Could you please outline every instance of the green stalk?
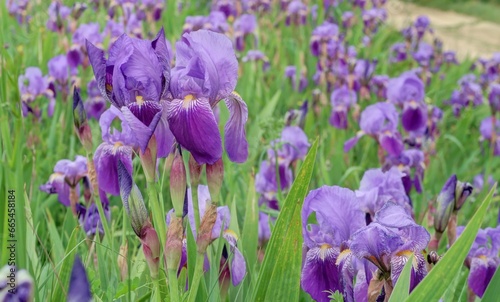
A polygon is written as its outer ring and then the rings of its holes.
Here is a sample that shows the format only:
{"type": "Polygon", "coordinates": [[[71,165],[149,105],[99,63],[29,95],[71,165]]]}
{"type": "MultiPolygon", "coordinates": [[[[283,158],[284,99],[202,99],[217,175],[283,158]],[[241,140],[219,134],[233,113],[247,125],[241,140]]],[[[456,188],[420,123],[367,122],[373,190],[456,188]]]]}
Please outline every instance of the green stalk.
{"type": "Polygon", "coordinates": [[[195,302],[196,300],[198,290],[200,281],[203,275],[204,254],[197,253],[194,275],[192,282],[190,285],[189,291],[188,302],[195,302]]]}
{"type": "Polygon", "coordinates": [[[151,301],[160,302],[162,302],[161,295],[161,286],[160,288],[159,278],[152,278],[154,286],[154,292],[151,301]]]}
{"type": "Polygon", "coordinates": [[[198,185],[196,185],[191,187],[192,199],[193,205],[193,209],[195,222],[195,226],[196,234],[198,234],[200,226],[200,218],[199,209],[198,190],[198,185]]]}
{"type": "MultiPolygon", "coordinates": [[[[154,180],[148,180],[147,185],[147,189],[149,200],[153,214],[154,227],[157,231],[159,237],[160,243],[161,248],[164,248],[166,241],[166,231],[165,224],[166,226],[165,218],[162,214],[164,212],[158,198],[158,194],[154,180]]],[[[159,252],[162,254],[162,251],[159,252]]]]}
{"type": "Polygon", "coordinates": [[[180,301],[179,294],[178,286],[177,271],[176,269],[168,269],[168,273],[169,289],[170,294],[171,302],[176,302],[180,301]]]}

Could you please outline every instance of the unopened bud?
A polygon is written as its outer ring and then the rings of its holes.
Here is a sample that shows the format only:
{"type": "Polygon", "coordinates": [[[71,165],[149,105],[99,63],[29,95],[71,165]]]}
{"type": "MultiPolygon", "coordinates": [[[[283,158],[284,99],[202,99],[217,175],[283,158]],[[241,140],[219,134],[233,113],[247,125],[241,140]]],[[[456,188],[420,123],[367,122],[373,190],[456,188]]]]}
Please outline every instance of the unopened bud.
{"type": "Polygon", "coordinates": [[[132,227],[137,236],[141,237],[143,230],[149,221],[149,216],[140,191],[136,185],[134,184],[131,176],[128,171],[120,160],[118,162],[118,175],[120,191],[120,195],[124,206],[130,218],[132,227]]]}
{"type": "Polygon", "coordinates": [[[171,217],[170,224],[168,229],[165,250],[165,255],[167,267],[169,269],[178,270],[181,257],[182,253],[182,245],[183,236],[184,232],[182,222],[182,217],[175,217],[173,214],[171,217]]]}
{"type": "Polygon", "coordinates": [[[154,134],[149,141],[147,148],[144,152],[140,151],[140,158],[143,169],[144,170],[147,182],[154,182],[155,180],[156,169],[157,155],[157,144],[156,139],[154,134]]]}
{"type": "Polygon", "coordinates": [[[128,275],[128,264],[127,260],[128,244],[126,241],[120,248],[119,254],[117,258],[117,262],[120,273],[120,280],[122,280],[122,281],[126,279],[128,275]]]}
{"type": "Polygon", "coordinates": [[[157,278],[158,274],[159,265],[160,249],[160,244],[157,233],[151,224],[148,219],[147,225],[144,227],[140,236],[140,240],[142,244],[144,254],[147,262],[150,269],[150,273],[152,278],[157,278]]]}
{"type": "Polygon", "coordinates": [[[464,204],[467,197],[471,195],[473,190],[473,186],[469,183],[465,183],[458,181],[457,184],[455,193],[455,197],[456,199],[455,204],[454,211],[458,211],[463,205],[464,204]]]}
{"type": "Polygon", "coordinates": [[[211,203],[206,210],[200,225],[200,229],[198,234],[196,244],[197,242],[197,249],[198,253],[203,254],[206,250],[208,246],[212,241],[212,231],[216,221],[217,217],[217,204],[211,203]]]}
{"type": "Polygon", "coordinates": [[[191,153],[189,160],[189,169],[191,186],[192,188],[196,188],[199,184],[202,171],[202,165],[198,164],[194,158],[191,153]]]}
{"type": "Polygon", "coordinates": [[[92,133],[89,124],[88,126],[86,111],[85,111],[81,97],[79,93],[79,89],[75,86],[73,96],[73,111],[74,123],[75,129],[80,140],[82,144],[87,152],[92,152],[93,150],[92,137],[92,133]]]}
{"type": "Polygon", "coordinates": [[[74,4],[71,13],[71,15],[73,19],[78,20],[86,9],[87,9],[87,5],[83,3],[78,2],[74,4]]]}
{"type": "Polygon", "coordinates": [[[206,169],[207,181],[211,198],[213,202],[218,202],[219,198],[220,191],[222,186],[224,174],[224,168],[222,158],[221,158],[212,165],[207,164],[206,169]]]}
{"type": "Polygon", "coordinates": [[[437,263],[441,258],[437,252],[435,251],[430,251],[428,255],[427,256],[427,261],[429,264],[433,264],[433,265],[437,264],[437,263]]]}
{"type": "Polygon", "coordinates": [[[183,210],[187,184],[186,172],[183,159],[181,153],[179,149],[177,149],[173,160],[172,167],[170,175],[170,192],[172,201],[176,216],[178,217],[182,217],[183,210]]]}
{"type": "Polygon", "coordinates": [[[452,175],[447,181],[444,185],[440,193],[437,198],[436,203],[436,210],[434,214],[434,227],[437,232],[442,233],[445,231],[454,208],[455,202],[455,193],[457,185],[457,179],[456,175],[452,175]]]}

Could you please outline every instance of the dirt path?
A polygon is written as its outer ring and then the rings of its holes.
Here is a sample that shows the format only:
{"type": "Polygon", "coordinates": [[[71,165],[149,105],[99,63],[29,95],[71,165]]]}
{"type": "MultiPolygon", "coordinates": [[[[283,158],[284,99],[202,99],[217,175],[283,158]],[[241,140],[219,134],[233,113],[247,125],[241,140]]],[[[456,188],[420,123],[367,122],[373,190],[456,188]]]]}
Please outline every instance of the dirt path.
{"type": "Polygon", "coordinates": [[[495,52],[500,52],[500,25],[491,22],[483,21],[474,17],[469,16],[453,12],[439,10],[421,6],[396,0],[389,0],[387,4],[388,18],[388,23],[400,29],[412,22],[420,15],[427,15],[431,21],[432,26],[436,34],[443,42],[445,50],[453,50],[457,52],[457,56],[462,59],[468,57],[482,57],[489,58],[495,52]]]}

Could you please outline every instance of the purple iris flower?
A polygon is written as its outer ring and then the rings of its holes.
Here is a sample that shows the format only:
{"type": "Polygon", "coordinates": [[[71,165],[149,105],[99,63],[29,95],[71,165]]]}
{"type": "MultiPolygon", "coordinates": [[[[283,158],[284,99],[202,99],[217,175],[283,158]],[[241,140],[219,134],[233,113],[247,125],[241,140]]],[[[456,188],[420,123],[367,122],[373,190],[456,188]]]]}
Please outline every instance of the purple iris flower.
{"type": "Polygon", "coordinates": [[[390,78],[386,75],[375,75],[371,78],[370,85],[370,90],[374,92],[380,100],[388,98],[387,97],[387,86],[389,82],[390,78]]]}
{"type": "Polygon", "coordinates": [[[387,13],[384,8],[377,8],[375,7],[370,9],[362,11],[362,16],[364,27],[364,33],[367,34],[373,34],[377,32],[379,25],[383,23],[387,18],[387,13]]]}
{"type": "Polygon", "coordinates": [[[418,193],[422,193],[422,183],[424,175],[425,166],[424,161],[424,152],[418,149],[409,149],[403,151],[400,155],[395,157],[389,156],[384,166],[384,171],[392,167],[396,167],[403,173],[402,180],[403,185],[408,196],[412,188],[415,187],[415,189],[418,193]]]}
{"type": "Polygon", "coordinates": [[[299,0],[293,0],[288,4],[286,14],[286,19],[285,23],[288,27],[290,24],[299,25],[303,25],[306,23],[307,17],[307,5],[306,5],[299,0]]]}
{"type": "Polygon", "coordinates": [[[293,180],[293,173],[290,167],[289,167],[284,163],[278,163],[278,167],[276,167],[276,162],[272,161],[263,161],[259,167],[259,171],[256,176],[255,183],[256,191],[264,196],[269,200],[273,200],[275,197],[278,190],[284,191],[288,189],[291,185],[293,180]]]}
{"type": "Polygon", "coordinates": [[[296,76],[297,70],[296,66],[291,65],[293,66],[287,66],[285,69],[285,77],[289,78],[291,80],[293,88],[298,91],[301,92],[305,89],[307,88],[308,82],[307,78],[304,72],[300,72],[300,78],[298,81],[296,76]]]}
{"type": "Polygon", "coordinates": [[[354,91],[349,89],[345,85],[333,91],[330,101],[331,101],[332,111],[330,118],[330,124],[336,128],[341,129],[346,129],[348,125],[348,117],[347,115],[350,108],[356,104],[357,100],[357,96],[354,91]]]}
{"type": "Polygon", "coordinates": [[[491,140],[493,136],[493,131],[497,137],[498,136],[500,135],[500,120],[496,119],[493,119],[493,117],[488,117],[484,119],[483,119],[480,125],[479,131],[480,129],[481,138],[487,140],[491,140]]]}
{"type": "Polygon", "coordinates": [[[225,15],[226,19],[232,18],[233,20],[238,14],[237,3],[231,0],[216,0],[218,1],[214,1],[211,10],[213,11],[217,11],[221,12],[225,15]]]}
{"type": "Polygon", "coordinates": [[[274,149],[268,149],[268,155],[271,160],[275,160],[277,159],[280,164],[289,165],[295,161],[300,159],[304,159],[307,154],[308,150],[310,146],[307,136],[301,128],[297,126],[287,126],[282,130],[281,137],[278,139],[273,141],[271,144],[272,147],[277,147],[276,150],[277,158],[276,158],[274,149]]]}
{"type": "Polygon", "coordinates": [[[403,128],[407,131],[414,131],[418,132],[424,130],[427,125],[427,107],[424,101],[425,93],[424,88],[424,84],[413,72],[406,72],[396,78],[394,78],[389,81],[387,91],[387,97],[390,102],[396,104],[402,108],[402,122],[403,128]]]}
{"type": "Polygon", "coordinates": [[[244,162],[248,156],[248,144],[246,139],[245,126],[248,116],[247,105],[238,94],[234,93],[238,75],[238,64],[231,41],[225,35],[205,30],[184,34],[181,40],[176,43],[177,58],[175,66],[172,70],[172,75],[170,85],[171,99],[167,101],[167,116],[171,131],[181,146],[190,151],[196,161],[200,164],[212,164],[222,157],[222,143],[216,119],[213,110],[222,98],[230,112],[229,120],[225,126],[225,148],[230,160],[236,162],[244,162]]]}
{"type": "Polygon", "coordinates": [[[70,15],[71,11],[69,7],[63,5],[57,0],[51,3],[48,9],[48,15],[49,17],[46,25],[49,30],[55,32],[63,32],[65,29],[67,20],[70,15]]]}
{"type": "Polygon", "coordinates": [[[9,265],[5,265],[0,270],[0,299],[6,302],[10,301],[23,302],[29,302],[33,301],[34,292],[35,288],[33,279],[26,270],[22,269],[20,270],[16,270],[15,277],[15,290],[8,284],[13,282],[10,281],[11,277],[11,270],[13,267],[9,265]]]}
{"type": "Polygon", "coordinates": [[[344,29],[350,28],[354,23],[354,13],[351,11],[344,11],[342,15],[342,25],[344,29]]]}
{"type": "MultiPolygon", "coordinates": [[[[153,41],[136,39],[123,35],[110,47],[108,61],[104,57],[104,52],[87,41],[86,45],[92,67],[101,93],[106,100],[110,102],[123,113],[124,118],[137,141],[140,148],[144,152],[160,121],[163,116],[164,107],[160,100],[166,95],[170,77],[170,62],[169,53],[163,29],[162,28],[153,41]]],[[[170,147],[158,144],[158,153],[166,156],[170,150],[164,151],[170,147]]],[[[156,132],[156,138],[166,134],[156,132]]]]}
{"type": "Polygon", "coordinates": [[[420,40],[422,38],[426,31],[428,31],[431,33],[432,33],[432,29],[430,27],[430,21],[428,17],[424,15],[421,15],[415,20],[414,25],[415,28],[417,33],[418,40],[420,40]]]}
{"type": "Polygon", "coordinates": [[[66,206],[70,206],[70,187],[76,188],[77,195],[79,191],[79,183],[81,179],[87,176],[87,158],[79,155],[76,155],[75,162],[67,159],[59,160],[54,167],[54,173],[49,178],[48,182],[40,186],[40,190],[49,194],[57,194],[59,202],[66,206]]]}
{"type": "Polygon", "coordinates": [[[242,62],[255,61],[262,61],[262,70],[265,71],[269,70],[270,66],[270,64],[269,60],[266,55],[259,50],[249,50],[246,55],[242,58],[242,62]]]}
{"type": "Polygon", "coordinates": [[[367,170],[364,174],[358,191],[356,191],[356,195],[360,198],[361,202],[360,207],[366,214],[367,224],[374,220],[375,214],[389,202],[395,203],[403,207],[408,214],[411,215],[412,211],[409,201],[402,179],[405,175],[397,167],[393,167],[384,172],[380,168],[367,170]]]}
{"type": "Polygon", "coordinates": [[[97,82],[93,78],[87,85],[87,92],[88,98],[84,105],[85,110],[87,114],[87,117],[92,118],[99,120],[101,115],[107,110],[106,104],[106,100],[102,96],[98,86],[97,82]]]}
{"type": "Polygon", "coordinates": [[[456,52],[454,51],[446,51],[444,52],[443,53],[443,59],[445,63],[458,65],[458,62],[456,58],[456,52]]]}
{"type": "Polygon", "coordinates": [[[17,20],[19,24],[21,24],[29,20],[31,17],[27,15],[27,11],[29,2],[29,0],[7,0],[6,2],[7,8],[9,15],[14,16],[17,20]]]}
{"type": "Polygon", "coordinates": [[[493,113],[494,114],[499,111],[500,111],[500,84],[496,83],[492,83],[490,86],[490,91],[488,95],[488,100],[493,113]]]}
{"type": "Polygon", "coordinates": [[[115,22],[114,20],[108,20],[105,27],[104,31],[104,35],[109,36],[112,42],[116,41],[121,35],[125,33],[125,29],[123,23],[119,22],[115,22]]]}
{"type": "Polygon", "coordinates": [[[395,43],[395,44],[391,46],[391,52],[390,61],[394,63],[400,62],[406,60],[407,58],[407,47],[405,43],[395,43]]]}
{"type": "Polygon", "coordinates": [[[357,60],[353,71],[355,78],[353,85],[353,90],[359,91],[361,99],[370,99],[370,89],[369,84],[375,70],[376,66],[378,62],[377,60],[365,60],[361,59],[357,60]]]}
{"type": "Polygon", "coordinates": [[[123,113],[115,107],[111,107],[101,115],[99,122],[101,128],[103,141],[96,150],[94,156],[95,167],[97,172],[97,176],[100,188],[105,192],[116,196],[120,194],[117,165],[119,159],[131,175],[132,173],[132,159],[133,147],[137,146],[137,141],[123,113]],[[121,122],[121,132],[116,129],[111,127],[113,120],[118,117],[121,122]]]}
{"type": "MultiPolygon", "coordinates": [[[[466,259],[466,264],[470,267],[470,271],[468,279],[468,285],[475,295],[482,297],[497,268],[500,263],[500,259],[498,255],[500,251],[500,226],[495,228],[480,229],[466,259]]],[[[460,226],[457,229],[457,234],[460,235],[466,227],[460,226]]]]}
{"type": "MultiPolygon", "coordinates": [[[[95,45],[99,45],[103,43],[103,36],[100,32],[100,27],[98,23],[90,23],[86,24],[81,24],[75,32],[72,39],[73,44],[67,55],[68,64],[72,67],[75,68],[80,65],[83,64],[87,54],[85,46],[85,40],[89,41],[95,45]]],[[[84,65],[86,67],[88,63],[84,65]]]]}
{"type": "Polygon", "coordinates": [[[330,40],[334,40],[339,34],[339,29],[337,25],[329,22],[325,22],[314,29],[312,35],[310,42],[310,46],[311,52],[314,56],[319,56],[325,53],[326,50],[323,45],[327,44],[330,40]]]}
{"type": "Polygon", "coordinates": [[[361,137],[367,134],[377,139],[381,147],[391,155],[397,156],[403,151],[404,147],[401,136],[397,129],[399,117],[398,113],[394,105],[386,102],[382,102],[371,105],[365,108],[361,115],[359,124],[361,129],[356,136],[346,141],[344,145],[344,152],[347,152],[355,146],[361,137]]]}
{"type": "Polygon", "coordinates": [[[73,266],[70,279],[68,292],[67,297],[67,302],[88,302],[92,301],[92,296],[90,284],[83,264],[78,255],[76,255],[73,266]]]}
{"type": "Polygon", "coordinates": [[[429,44],[424,42],[420,42],[418,46],[418,47],[417,51],[413,53],[413,57],[417,62],[419,65],[424,66],[428,66],[430,65],[430,61],[432,60],[434,55],[434,51],[433,47],[429,44]]]}
{"type": "Polygon", "coordinates": [[[70,76],[76,75],[78,70],[74,67],[70,65],[68,59],[67,55],[58,55],[48,61],[48,65],[49,75],[63,90],[68,89],[67,86],[68,85],[70,76]]]}
{"type": "Polygon", "coordinates": [[[55,104],[55,97],[54,88],[50,90],[50,86],[48,76],[43,76],[41,70],[37,67],[27,67],[24,75],[20,75],[18,79],[18,86],[21,97],[23,112],[23,116],[27,116],[29,112],[33,112],[35,116],[39,117],[39,115],[30,105],[34,100],[40,96],[44,96],[49,98],[49,102],[47,111],[49,118],[53,115],[55,104]]]}
{"type": "MultiPolygon", "coordinates": [[[[78,219],[80,224],[87,235],[87,237],[91,237],[97,234],[104,234],[104,230],[99,214],[98,209],[95,203],[93,203],[87,207],[77,203],[77,207],[78,219]]],[[[99,189],[100,198],[105,216],[108,221],[110,220],[110,215],[109,202],[105,192],[99,189]]]]}
{"type": "Polygon", "coordinates": [[[235,44],[236,50],[243,51],[245,47],[245,37],[251,34],[253,34],[257,27],[257,19],[255,15],[249,14],[243,14],[235,21],[233,26],[234,30],[235,44]]]}
{"type": "Polygon", "coordinates": [[[185,23],[183,29],[183,33],[188,33],[199,30],[204,29],[220,33],[226,33],[229,29],[229,25],[223,13],[219,11],[213,11],[207,16],[186,16],[185,23]]]}
{"type": "MultiPolygon", "coordinates": [[[[477,174],[473,179],[473,183],[474,191],[472,192],[478,192],[478,193],[482,191],[484,186],[484,175],[482,174],[477,174]]],[[[487,178],[488,186],[488,190],[495,184],[495,180],[492,175],[489,175],[488,180],[487,178]]]]}
{"type": "Polygon", "coordinates": [[[500,135],[500,121],[497,119],[493,119],[493,117],[487,117],[481,122],[479,130],[480,132],[480,141],[485,141],[483,140],[489,141],[490,145],[493,145],[493,154],[497,156],[500,155],[500,140],[498,139],[500,135]]]}
{"type": "Polygon", "coordinates": [[[352,190],[335,186],[324,186],[310,192],[305,199],[301,214],[303,227],[302,231],[304,239],[302,272],[301,277],[301,286],[315,301],[330,301],[328,291],[339,291],[343,293],[346,301],[353,301],[352,283],[354,275],[348,274],[350,270],[357,272],[354,268],[338,264],[346,250],[349,240],[353,234],[365,226],[365,216],[359,207],[360,201],[352,190]],[[309,218],[315,212],[316,222],[311,224],[309,218]]]}
{"type": "Polygon", "coordinates": [[[427,246],[430,240],[430,235],[426,229],[416,223],[403,207],[392,202],[388,202],[376,213],[374,221],[367,226],[359,230],[351,236],[350,248],[353,254],[360,258],[369,260],[377,267],[380,273],[375,273],[376,278],[383,278],[377,281],[384,281],[390,289],[395,285],[404,266],[412,254],[415,256],[412,265],[410,287],[410,291],[427,275],[426,262],[422,252],[427,246]]]}

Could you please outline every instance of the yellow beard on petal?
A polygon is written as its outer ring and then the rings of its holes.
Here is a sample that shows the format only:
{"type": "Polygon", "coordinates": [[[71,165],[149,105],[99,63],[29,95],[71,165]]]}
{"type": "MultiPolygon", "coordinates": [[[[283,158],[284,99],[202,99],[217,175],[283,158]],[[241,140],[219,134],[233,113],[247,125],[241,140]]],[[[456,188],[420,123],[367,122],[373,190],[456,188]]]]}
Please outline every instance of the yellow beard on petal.
{"type": "Polygon", "coordinates": [[[225,234],[230,236],[236,239],[237,240],[238,240],[238,236],[237,235],[233,230],[229,229],[228,229],[224,231],[225,234]]]}
{"type": "Polygon", "coordinates": [[[329,244],[325,244],[327,243],[320,245],[320,250],[319,255],[321,260],[324,260],[326,256],[327,250],[333,247],[329,244]]]}
{"type": "Polygon", "coordinates": [[[189,94],[185,96],[183,100],[183,108],[187,108],[189,107],[189,103],[195,99],[195,97],[191,94],[189,94]]]}
{"type": "Polygon", "coordinates": [[[143,97],[139,95],[137,95],[136,98],[136,102],[139,106],[143,105],[144,101],[143,97]]]}

